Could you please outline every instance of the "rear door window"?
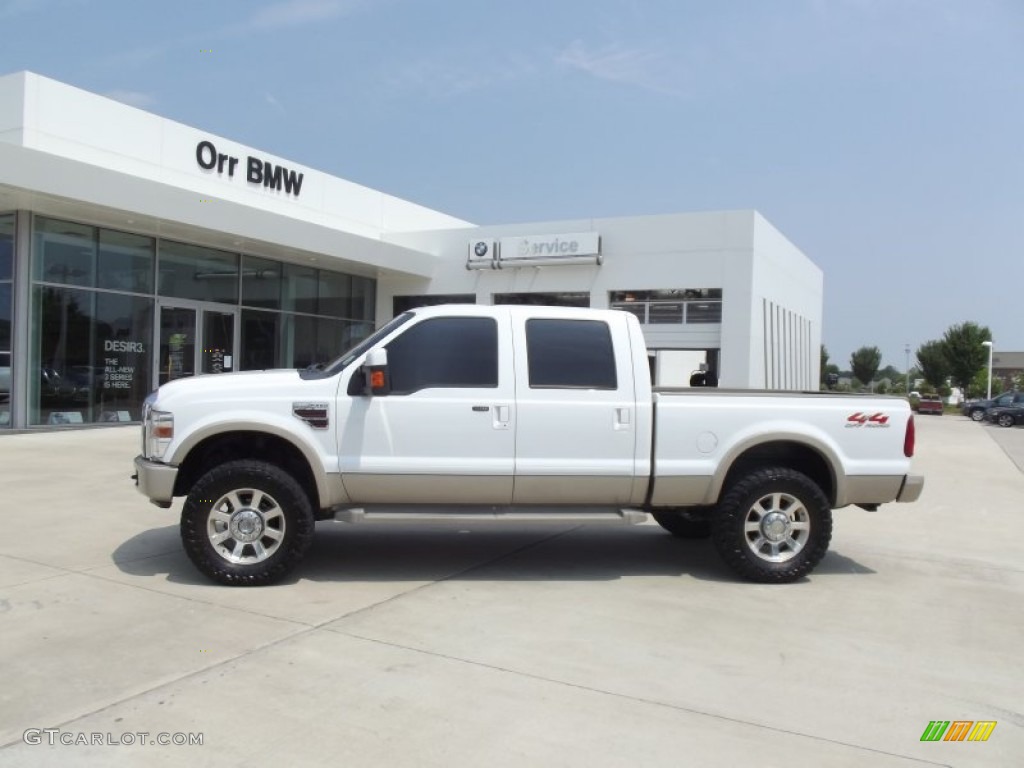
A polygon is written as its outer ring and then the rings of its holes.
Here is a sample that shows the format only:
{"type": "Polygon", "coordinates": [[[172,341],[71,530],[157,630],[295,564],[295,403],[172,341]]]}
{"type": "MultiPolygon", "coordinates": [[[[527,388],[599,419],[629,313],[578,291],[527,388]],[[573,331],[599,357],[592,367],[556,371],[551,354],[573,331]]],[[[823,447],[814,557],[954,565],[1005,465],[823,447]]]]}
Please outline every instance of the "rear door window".
{"type": "Polygon", "coordinates": [[[606,323],[600,321],[551,319],[529,319],[526,324],[529,387],[534,388],[577,388],[611,390],[617,389],[617,375],[610,329],[606,323]]]}

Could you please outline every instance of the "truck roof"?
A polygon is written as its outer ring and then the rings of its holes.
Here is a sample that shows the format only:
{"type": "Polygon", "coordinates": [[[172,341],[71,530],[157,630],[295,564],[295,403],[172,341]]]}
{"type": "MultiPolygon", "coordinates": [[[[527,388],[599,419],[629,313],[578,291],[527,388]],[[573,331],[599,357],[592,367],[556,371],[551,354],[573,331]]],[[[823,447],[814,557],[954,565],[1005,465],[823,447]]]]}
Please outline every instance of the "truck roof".
{"type": "Polygon", "coordinates": [[[631,313],[622,310],[542,305],[493,305],[471,304],[444,304],[417,308],[409,311],[418,316],[460,316],[464,315],[500,317],[536,317],[578,319],[586,319],[634,317],[631,313]]]}

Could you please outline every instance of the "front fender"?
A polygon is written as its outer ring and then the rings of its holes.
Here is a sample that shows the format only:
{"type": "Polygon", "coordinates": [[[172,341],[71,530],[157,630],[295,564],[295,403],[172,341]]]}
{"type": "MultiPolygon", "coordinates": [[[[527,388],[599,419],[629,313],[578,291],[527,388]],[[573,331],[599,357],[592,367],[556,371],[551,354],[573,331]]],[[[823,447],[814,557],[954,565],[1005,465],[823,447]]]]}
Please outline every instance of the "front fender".
{"type": "Polygon", "coordinates": [[[272,435],[286,441],[299,451],[311,470],[321,509],[346,502],[340,483],[332,484],[328,482],[329,469],[325,464],[324,457],[311,435],[301,436],[302,431],[313,432],[313,430],[292,417],[286,418],[265,414],[258,420],[253,420],[250,414],[223,412],[202,419],[183,437],[169,446],[164,461],[169,464],[180,466],[195,448],[210,438],[242,432],[252,432],[272,435]]]}

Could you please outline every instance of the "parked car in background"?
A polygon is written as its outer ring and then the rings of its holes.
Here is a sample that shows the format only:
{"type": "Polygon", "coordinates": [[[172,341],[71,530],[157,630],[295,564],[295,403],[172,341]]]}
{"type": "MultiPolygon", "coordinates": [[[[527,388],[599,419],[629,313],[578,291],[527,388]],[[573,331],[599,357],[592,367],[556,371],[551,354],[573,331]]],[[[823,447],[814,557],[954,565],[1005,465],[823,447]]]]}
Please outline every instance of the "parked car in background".
{"type": "Polygon", "coordinates": [[[917,411],[921,414],[929,414],[942,415],[944,408],[941,396],[937,394],[925,394],[920,396],[917,411]]]}
{"type": "Polygon", "coordinates": [[[984,420],[986,411],[993,407],[1014,405],[1015,404],[1024,404],[1024,392],[1017,392],[1009,391],[1001,394],[990,400],[977,400],[965,402],[962,406],[962,413],[977,422],[984,420]]]}
{"type": "Polygon", "coordinates": [[[1007,428],[1016,425],[1024,424],[1024,403],[1020,404],[1005,406],[996,406],[991,408],[985,412],[985,420],[1007,428]]]}
{"type": "Polygon", "coordinates": [[[67,387],[70,391],[72,400],[77,403],[89,403],[90,397],[98,398],[102,389],[105,369],[100,366],[75,365],[68,370],[64,378],[67,387]]]}

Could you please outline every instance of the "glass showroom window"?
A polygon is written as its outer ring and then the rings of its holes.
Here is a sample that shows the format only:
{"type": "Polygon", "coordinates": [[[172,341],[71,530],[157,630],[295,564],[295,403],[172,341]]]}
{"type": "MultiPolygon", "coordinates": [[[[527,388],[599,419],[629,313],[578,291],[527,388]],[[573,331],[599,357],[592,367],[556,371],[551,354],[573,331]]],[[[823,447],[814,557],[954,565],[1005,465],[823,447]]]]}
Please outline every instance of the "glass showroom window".
{"type": "MultiPolygon", "coordinates": [[[[286,367],[305,368],[311,366],[324,365],[337,358],[345,351],[355,345],[362,337],[350,342],[351,334],[349,327],[352,323],[325,318],[297,315],[287,315],[285,319],[285,353],[286,367]]],[[[371,325],[366,335],[373,330],[371,325]]]]}
{"type": "Polygon", "coordinates": [[[346,317],[353,320],[360,320],[370,324],[371,332],[376,313],[376,308],[375,304],[377,284],[375,279],[356,276],[352,276],[352,287],[351,310],[346,317]]]}
{"type": "Polygon", "coordinates": [[[161,240],[160,249],[159,295],[192,300],[233,304],[237,304],[239,297],[239,255],[199,246],[161,240]]]}
{"type": "Polygon", "coordinates": [[[136,293],[152,294],[154,289],[154,240],[148,237],[104,229],[100,229],[98,235],[97,264],[97,287],[107,289],[136,293]]]}
{"type": "Polygon", "coordinates": [[[281,305],[282,310],[316,314],[318,288],[317,269],[290,264],[283,264],[284,282],[281,305]]]}
{"type": "Polygon", "coordinates": [[[244,256],[242,263],[241,369],[302,368],[331,361],[372,333],[376,280],[249,256],[244,256]]]}
{"type": "Polygon", "coordinates": [[[75,223],[36,217],[34,229],[34,263],[33,276],[36,281],[90,287],[95,285],[97,247],[95,228],[75,223]]]}
{"type": "Polygon", "coordinates": [[[11,331],[13,318],[12,303],[12,287],[14,232],[14,214],[0,215],[0,428],[10,426],[11,370],[11,331]]]}
{"type": "Polygon", "coordinates": [[[33,290],[35,344],[30,369],[37,372],[29,394],[30,424],[45,425],[140,421],[143,400],[150,388],[149,384],[153,301],[147,297],[95,292],[69,288],[37,285],[33,290]]]}
{"type": "Polygon", "coordinates": [[[631,312],[644,324],[686,324],[721,323],[722,289],[705,289],[635,290],[610,292],[610,308],[631,312]]]}
{"type": "Polygon", "coordinates": [[[243,256],[242,279],[242,302],[244,306],[278,309],[281,305],[282,279],[282,264],[277,261],[249,256],[243,256]]]}
{"type": "Polygon", "coordinates": [[[241,313],[241,351],[240,370],[264,370],[283,367],[281,346],[284,314],[274,312],[243,309],[241,313]]]}
{"type": "Polygon", "coordinates": [[[34,227],[32,311],[28,401],[30,425],[48,425],[140,421],[142,402],[150,388],[155,240],[147,237],[36,216],[34,227]]]}

